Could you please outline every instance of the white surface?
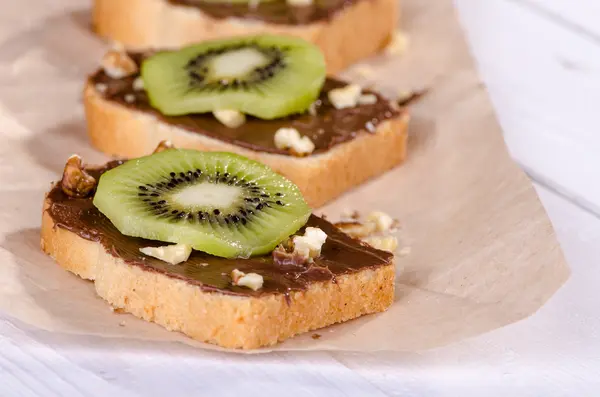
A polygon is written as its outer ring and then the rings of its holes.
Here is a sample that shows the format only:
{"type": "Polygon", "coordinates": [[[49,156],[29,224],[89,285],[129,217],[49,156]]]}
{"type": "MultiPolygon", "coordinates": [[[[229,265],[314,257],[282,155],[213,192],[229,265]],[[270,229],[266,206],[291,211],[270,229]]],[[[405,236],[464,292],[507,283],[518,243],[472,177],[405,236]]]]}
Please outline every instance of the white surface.
{"type": "Polygon", "coordinates": [[[526,169],[600,214],[600,184],[594,182],[600,179],[600,136],[597,117],[600,100],[600,26],[597,22],[600,17],[600,2],[592,0],[455,0],[483,79],[489,91],[512,154],[526,169]]]}
{"type": "MultiPolygon", "coordinates": [[[[597,289],[600,284],[600,220],[547,190],[540,188],[541,197],[555,226],[573,274],[567,284],[536,314],[527,320],[462,343],[420,354],[397,354],[282,353],[251,357],[205,352],[178,345],[158,345],[132,341],[70,336],[40,332],[0,317],[0,396],[125,396],[270,395],[276,391],[292,396],[545,396],[600,396],[600,320],[597,289]]],[[[503,125],[510,148],[515,157],[535,174],[586,202],[600,206],[599,161],[595,154],[600,148],[600,136],[594,114],[600,100],[600,57],[597,19],[600,7],[595,0],[457,0],[478,61],[503,125]]],[[[26,134],[28,130],[1,116],[3,133],[26,134]]],[[[1,23],[21,24],[21,15],[12,15],[8,7],[3,7],[1,23]]],[[[2,88],[18,95],[21,88],[7,78],[2,88]]],[[[65,37],[61,35],[43,38],[58,41],[65,37]]],[[[24,29],[33,27],[37,21],[31,20],[24,29]]],[[[65,47],[66,55],[78,51],[65,47]]],[[[0,116],[9,111],[0,107],[0,116]]],[[[18,51],[8,44],[8,51],[18,51]]],[[[6,78],[11,71],[2,71],[6,78]]]]}

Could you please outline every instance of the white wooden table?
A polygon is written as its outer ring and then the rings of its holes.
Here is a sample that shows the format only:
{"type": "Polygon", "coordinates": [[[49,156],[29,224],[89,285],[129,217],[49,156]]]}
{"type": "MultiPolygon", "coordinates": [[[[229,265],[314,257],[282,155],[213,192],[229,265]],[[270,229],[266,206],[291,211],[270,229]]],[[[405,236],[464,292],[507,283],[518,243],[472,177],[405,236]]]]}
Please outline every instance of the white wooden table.
{"type": "MultiPolygon", "coordinates": [[[[44,333],[0,316],[0,396],[126,396],[271,395],[277,392],[290,396],[532,396],[600,396],[600,311],[598,305],[600,278],[600,218],[581,207],[600,209],[600,159],[596,154],[600,148],[595,109],[600,101],[600,29],[596,25],[600,11],[600,4],[594,0],[456,0],[481,70],[499,115],[511,153],[539,181],[560,191],[561,196],[540,185],[536,186],[554,225],[573,274],[565,286],[536,314],[524,321],[448,347],[418,354],[381,353],[375,354],[323,353],[280,353],[256,356],[243,356],[201,351],[174,344],[159,344],[44,333]],[[574,198],[578,205],[562,197],[574,198]]],[[[2,6],[5,21],[19,19],[2,6]]]]}

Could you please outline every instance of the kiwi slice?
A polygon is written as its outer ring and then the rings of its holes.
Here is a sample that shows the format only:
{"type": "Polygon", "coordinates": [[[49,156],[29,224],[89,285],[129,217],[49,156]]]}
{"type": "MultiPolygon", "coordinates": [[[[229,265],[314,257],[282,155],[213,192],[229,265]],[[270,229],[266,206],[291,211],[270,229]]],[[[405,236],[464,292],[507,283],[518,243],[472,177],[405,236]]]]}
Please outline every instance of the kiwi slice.
{"type": "Polygon", "coordinates": [[[246,257],[267,253],[305,224],[311,212],[297,186],[265,165],[235,154],[219,152],[203,152],[192,150],[169,149],[152,155],[129,161],[103,174],[100,178],[93,203],[115,226],[124,235],[174,243],[190,244],[194,249],[223,257],[246,257]]]}
{"type": "Polygon", "coordinates": [[[210,41],[173,51],[160,52],[146,59],[141,65],[141,75],[152,106],[164,114],[173,116],[227,109],[234,110],[263,119],[273,119],[305,111],[318,97],[326,76],[326,69],[323,55],[318,47],[301,39],[287,36],[259,35],[210,41]]]}

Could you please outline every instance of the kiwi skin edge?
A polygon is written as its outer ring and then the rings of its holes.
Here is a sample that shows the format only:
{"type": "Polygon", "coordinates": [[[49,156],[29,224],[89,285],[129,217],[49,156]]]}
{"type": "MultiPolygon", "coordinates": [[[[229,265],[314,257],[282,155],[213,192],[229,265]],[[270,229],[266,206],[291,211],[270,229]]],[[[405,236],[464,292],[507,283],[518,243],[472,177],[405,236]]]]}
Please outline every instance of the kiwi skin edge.
{"type": "Polygon", "coordinates": [[[225,109],[236,110],[245,114],[268,120],[306,111],[318,97],[326,77],[326,66],[323,54],[317,46],[302,39],[286,36],[268,35],[261,35],[214,40],[188,46],[176,51],[162,51],[144,60],[141,66],[141,75],[151,105],[165,115],[174,116],[197,113],[204,113],[225,109]],[[259,69],[249,74],[254,82],[247,81],[242,78],[229,78],[217,81],[205,79],[205,75],[196,68],[190,69],[190,64],[210,54],[222,54],[224,49],[238,50],[245,47],[258,49],[267,52],[276,52],[281,55],[281,67],[271,70],[268,65],[265,70],[259,69]],[[257,72],[261,77],[256,81],[257,72]]]}

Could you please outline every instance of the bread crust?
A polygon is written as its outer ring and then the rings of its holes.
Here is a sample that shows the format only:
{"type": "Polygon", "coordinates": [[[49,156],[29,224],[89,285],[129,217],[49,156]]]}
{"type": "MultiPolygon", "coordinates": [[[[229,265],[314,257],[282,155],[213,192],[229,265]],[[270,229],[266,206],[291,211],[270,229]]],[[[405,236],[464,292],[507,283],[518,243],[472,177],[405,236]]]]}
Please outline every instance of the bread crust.
{"type": "Polygon", "coordinates": [[[360,60],[376,53],[386,45],[395,29],[399,13],[397,0],[361,0],[342,10],[329,20],[300,26],[282,25],[233,18],[223,19],[213,18],[193,7],[173,5],[164,0],[94,0],[93,23],[95,30],[99,35],[120,43],[131,49],[158,48],[175,48],[192,43],[212,39],[243,35],[266,33],[285,34],[303,38],[314,43],[321,48],[325,56],[329,73],[333,74],[360,60]]]}
{"type": "Polygon", "coordinates": [[[87,130],[93,145],[108,155],[129,158],[140,157],[152,153],[160,141],[169,139],[176,147],[212,151],[223,151],[236,153],[266,164],[292,181],[298,186],[311,207],[318,208],[348,190],[375,176],[379,175],[401,163],[406,157],[408,114],[403,112],[398,118],[388,120],[378,125],[376,132],[359,134],[355,139],[336,146],[324,153],[301,158],[291,156],[255,151],[167,124],[150,115],[105,99],[89,81],[84,92],[84,101],[87,123],[87,130]]]}
{"type": "Polygon", "coordinates": [[[92,280],[98,295],[108,302],[112,307],[120,309],[147,321],[155,322],[171,331],[179,331],[194,339],[228,348],[252,349],[272,345],[298,334],[386,309],[393,303],[395,271],[392,264],[337,277],[335,282],[315,282],[305,291],[291,292],[288,304],[283,294],[266,295],[261,297],[243,297],[203,291],[199,287],[165,275],[128,264],[107,252],[100,243],[84,239],[78,235],[56,225],[46,210],[51,203],[46,197],[42,218],[41,246],[60,266],[84,279],[92,280]]]}

